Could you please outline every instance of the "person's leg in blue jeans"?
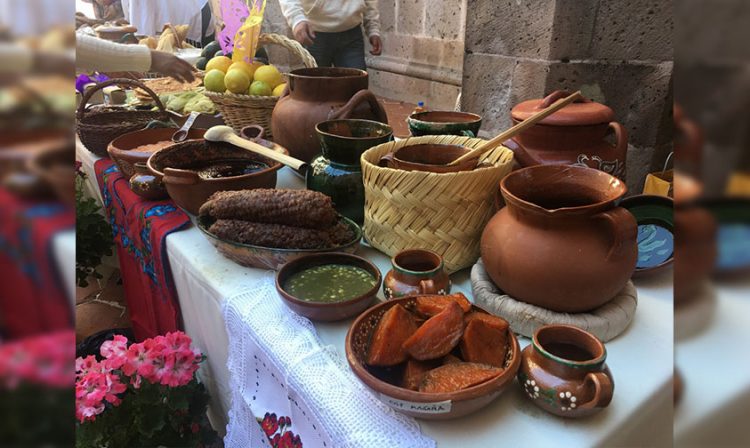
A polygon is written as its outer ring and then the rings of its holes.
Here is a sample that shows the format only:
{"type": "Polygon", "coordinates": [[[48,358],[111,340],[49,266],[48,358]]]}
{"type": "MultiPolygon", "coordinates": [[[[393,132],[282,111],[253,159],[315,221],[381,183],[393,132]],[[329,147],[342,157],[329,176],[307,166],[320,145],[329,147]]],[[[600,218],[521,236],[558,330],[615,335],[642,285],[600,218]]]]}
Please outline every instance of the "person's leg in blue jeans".
{"type": "Polygon", "coordinates": [[[336,50],[336,35],[340,33],[330,33],[316,32],[316,37],[313,41],[312,45],[305,47],[315,59],[318,66],[321,67],[329,67],[333,65],[334,58],[334,54],[336,50]]]}
{"type": "Polygon", "coordinates": [[[346,67],[366,70],[365,55],[365,49],[363,36],[360,25],[350,30],[339,33],[339,39],[337,51],[334,53],[333,62],[336,67],[346,67]]]}

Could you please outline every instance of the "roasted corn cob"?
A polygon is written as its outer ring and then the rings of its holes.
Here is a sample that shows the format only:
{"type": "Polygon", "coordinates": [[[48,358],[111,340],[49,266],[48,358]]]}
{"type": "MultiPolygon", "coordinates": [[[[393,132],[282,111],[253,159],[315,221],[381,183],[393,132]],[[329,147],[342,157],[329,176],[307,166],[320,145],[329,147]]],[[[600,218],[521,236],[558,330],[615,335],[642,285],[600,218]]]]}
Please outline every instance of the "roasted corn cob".
{"type": "Polygon", "coordinates": [[[322,249],[335,247],[351,241],[354,237],[353,231],[342,221],[327,229],[313,229],[274,224],[268,224],[229,219],[219,219],[210,226],[209,231],[221,239],[231,240],[241,243],[265,247],[292,249],[322,249]]]}
{"type": "Polygon", "coordinates": [[[217,219],[238,220],[314,229],[326,229],[334,225],[337,221],[337,214],[330,197],[318,192],[307,190],[275,189],[255,189],[238,191],[226,191],[214,193],[200,209],[199,213],[203,216],[207,215],[217,219]]]}

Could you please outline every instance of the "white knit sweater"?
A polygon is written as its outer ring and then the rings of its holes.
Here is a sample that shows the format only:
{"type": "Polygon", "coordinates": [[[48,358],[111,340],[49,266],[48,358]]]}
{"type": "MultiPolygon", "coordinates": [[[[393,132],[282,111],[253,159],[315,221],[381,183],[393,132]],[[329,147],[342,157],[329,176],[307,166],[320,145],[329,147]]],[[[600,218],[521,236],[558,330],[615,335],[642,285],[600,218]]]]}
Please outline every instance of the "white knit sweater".
{"type": "Polygon", "coordinates": [[[293,30],[301,21],[307,21],[311,24],[314,31],[327,32],[339,32],[348,30],[362,23],[367,36],[380,35],[380,22],[378,6],[378,0],[279,0],[283,14],[293,30]]]}
{"type": "Polygon", "coordinates": [[[115,43],[77,32],[76,53],[76,68],[85,71],[95,71],[108,72],[127,71],[146,72],[151,68],[151,56],[150,49],[143,45],[128,45],[115,43]]]}

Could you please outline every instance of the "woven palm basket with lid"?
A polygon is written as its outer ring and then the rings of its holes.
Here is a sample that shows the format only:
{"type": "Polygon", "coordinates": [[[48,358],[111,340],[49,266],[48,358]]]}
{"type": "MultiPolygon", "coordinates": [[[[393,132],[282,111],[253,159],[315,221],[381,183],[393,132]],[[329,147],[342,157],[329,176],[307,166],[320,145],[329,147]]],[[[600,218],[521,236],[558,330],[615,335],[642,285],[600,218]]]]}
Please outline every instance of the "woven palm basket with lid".
{"type": "MultiPolygon", "coordinates": [[[[262,126],[265,131],[265,139],[272,139],[271,128],[271,114],[280,97],[210,92],[206,90],[205,95],[210,98],[222,115],[226,123],[238,132],[245,126],[256,124],[262,126]]],[[[315,59],[301,44],[283,35],[269,33],[259,35],[259,44],[273,44],[282,46],[301,59],[305,67],[310,68],[317,67],[315,59]]]]}
{"type": "Polygon", "coordinates": [[[454,272],[473,265],[480,255],[479,245],[482,232],[486,224],[494,213],[494,199],[500,180],[511,171],[514,153],[501,145],[480,158],[480,164],[487,164],[470,171],[451,173],[433,173],[418,171],[407,171],[377,166],[381,157],[404,146],[421,143],[456,144],[474,149],[484,143],[483,139],[454,136],[425,136],[405,139],[376,146],[363,153],[361,160],[365,193],[365,209],[364,234],[370,245],[391,256],[404,249],[421,248],[433,250],[443,257],[447,271],[454,272]]]}

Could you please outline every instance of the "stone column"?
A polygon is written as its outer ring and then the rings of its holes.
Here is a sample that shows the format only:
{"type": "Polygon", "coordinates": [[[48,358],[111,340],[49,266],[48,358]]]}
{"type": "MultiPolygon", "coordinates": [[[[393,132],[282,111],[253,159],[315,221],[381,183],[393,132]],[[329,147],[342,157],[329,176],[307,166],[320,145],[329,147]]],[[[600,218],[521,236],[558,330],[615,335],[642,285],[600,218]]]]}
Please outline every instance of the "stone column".
{"type": "Polygon", "coordinates": [[[672,104],[673,34],[672,1],[647,0],[507,0],[467,0],[465,51],[462,88],[462,109],[484,115],[483,129],[491,134],[511,126],[510,110],[514,105],[526,99],[539,98],[556,89],[580,90],[591,99],[608,105],[615,111],[616,119],[627,127],[629,133],[628,170],[627,183],[631,193],[641,193],[645,174],[660,168],[672,146],[672,104]]]}

